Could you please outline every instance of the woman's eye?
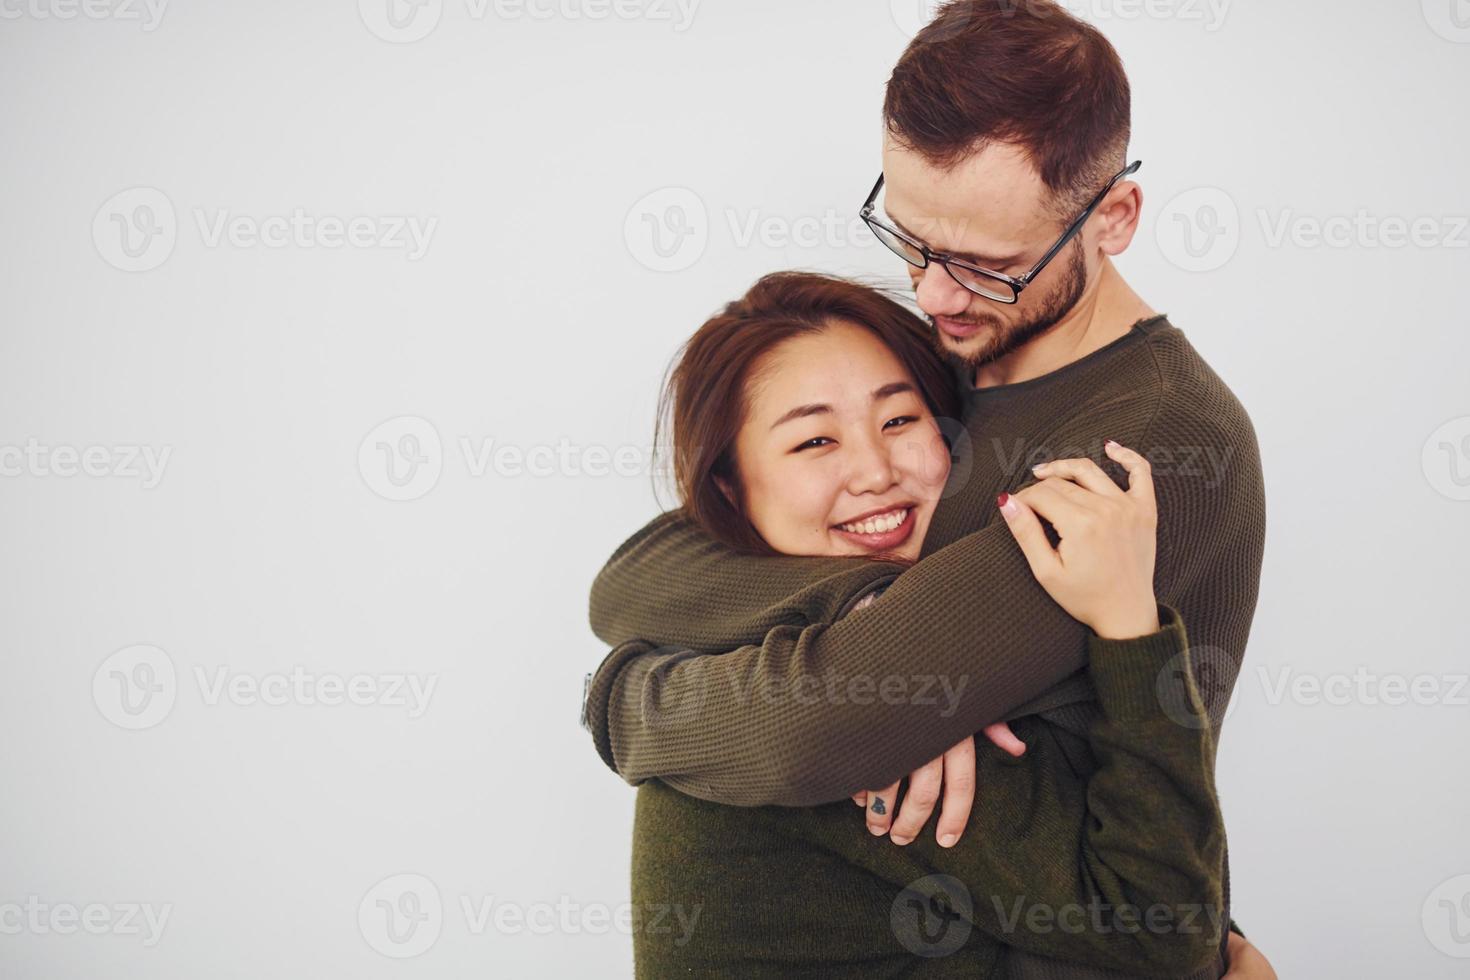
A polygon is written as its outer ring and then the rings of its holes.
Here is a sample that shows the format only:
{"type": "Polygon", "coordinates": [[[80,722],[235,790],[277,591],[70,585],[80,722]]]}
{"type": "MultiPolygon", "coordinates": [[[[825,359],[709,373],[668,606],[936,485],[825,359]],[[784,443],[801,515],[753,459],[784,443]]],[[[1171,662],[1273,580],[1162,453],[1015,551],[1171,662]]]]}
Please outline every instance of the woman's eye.
{"type": "Polygon", "coordinates": [[[791,452],[800,452],[807,449],[816,448],[834,441],[827,437],[815,437],[795,447],[791,452]]]}
{"type": "Polygon", "coordinates": [[[901,416],[889,420],[885,423],[884,428],[899,427],[917,421],[917,417],[913,416],[901,416]]]}

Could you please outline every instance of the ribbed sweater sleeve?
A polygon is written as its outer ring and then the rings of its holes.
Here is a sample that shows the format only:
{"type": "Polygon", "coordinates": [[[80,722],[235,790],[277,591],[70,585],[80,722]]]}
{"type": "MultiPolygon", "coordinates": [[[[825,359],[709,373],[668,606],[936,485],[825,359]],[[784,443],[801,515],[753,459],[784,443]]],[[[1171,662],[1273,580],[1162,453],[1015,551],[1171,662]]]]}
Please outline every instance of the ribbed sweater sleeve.
{"type": "Polygon", "coordinates": [[[587,722],[608,762],[632,783],[658,776],[688,794],[726,804],[806,806],[839,800],[862,788],[888,785],[961,739],[1002,717],[1086,664],[1086,631],[1040,588],[1005,525],[993,525],[931,555],[896,578],[878,603],[835,621],[809,618],[857,601],[865,587],[839,575],[825,588],[807,589],[806,609],[790,610],[794,621],[758,631],[770,619],[763,614],[727,633],[725,653],[703,653],[697,641],[710,639],[707,621],[729,621],[728,608],[761,603],[773,583],[755,567],[713,557],[703,531],[677,518],[657,529],[637,568],[606,570],[593,590],[592,628],[605,640],[619,645],[597,670],[588,693],[587,722]],[[739,594],[748,582],[755,599],[739,594]]]}

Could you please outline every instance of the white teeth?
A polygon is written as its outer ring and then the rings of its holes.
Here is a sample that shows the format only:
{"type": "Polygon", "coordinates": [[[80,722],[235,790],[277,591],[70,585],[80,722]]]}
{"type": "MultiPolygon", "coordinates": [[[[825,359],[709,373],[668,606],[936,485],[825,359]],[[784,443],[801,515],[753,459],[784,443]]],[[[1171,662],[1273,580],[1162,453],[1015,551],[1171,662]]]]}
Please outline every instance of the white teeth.
{"type": "Polygon", "coordinates": [[[869,534],[882,533],[894,530],[903,523],[907,516],[908,508],[903,508],[857,522],[841,525],[840,529],[853,533],[869,534]]]}

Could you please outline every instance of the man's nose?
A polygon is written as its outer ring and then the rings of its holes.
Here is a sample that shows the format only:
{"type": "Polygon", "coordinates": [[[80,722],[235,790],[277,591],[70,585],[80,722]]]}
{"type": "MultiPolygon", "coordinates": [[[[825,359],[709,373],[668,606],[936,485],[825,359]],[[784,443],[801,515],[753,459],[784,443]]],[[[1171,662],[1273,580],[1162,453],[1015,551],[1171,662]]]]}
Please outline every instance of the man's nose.
{"type": "Polygon", "coordinates": [[[937,262],[932,262],[923,270],[915,289],[916,301],[921,309],[930,316],[945,316],[952,317],[962,315],[970,306],[972,294],[962,286],[937,262]]]}

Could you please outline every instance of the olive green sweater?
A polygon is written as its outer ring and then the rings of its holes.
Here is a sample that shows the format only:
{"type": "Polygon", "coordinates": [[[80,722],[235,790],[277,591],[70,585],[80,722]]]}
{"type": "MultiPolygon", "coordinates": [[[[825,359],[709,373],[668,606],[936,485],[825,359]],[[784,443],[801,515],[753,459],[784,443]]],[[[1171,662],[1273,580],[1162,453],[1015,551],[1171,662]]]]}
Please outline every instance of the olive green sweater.
{"type": "Polygon", "coordinates": [[[635,932],[636,976],[764,977],[1023,976],[1039,964],[1047,977],[1057,957],[1152,976],[1219,976],[1218,942],[1225,925],[1220,878],[1224,833],[1213,783],[1213,737],[1190,669],[1183,628],[1171,611],[1161,608],[1162,633],[1128,642],[1093,639],[1090,670],[1102,710],[1084,741],[1035,716],[1012,724],[1029,746],[1024,760],[1014,759],[987,743],[977,745],[977,804],[965,832],[984,846],[941,850],[931,833],[904,848],[866,833],[862,812],[847,801],[808,808],[738,808],[698,800],[651,779],[639,787],[634,835],[632,897],[647,922],[661,911],[674,929],[635,932]],[[1077,764],[1096,768],[1086,784],[1072,775],[1077,764]],[[1128,916],[1153,927],[1126,931],[1128,916]],[[1159,677],[1168,677],[1167,699],[1159,698],[1159,677]]]}
{"type": "MultiPolygon", "coordinates": [[[[620,548],[597,578],[591,604],[593,630],[617,647],[595,675],[587,697],[587,719],[603,756],[633,783],[654,777],[688,795],[723,804],[810,806],[844,799],[855,790],[888,784],[990,722],[1041,710],[1048,725],[1084,743],[1100,712],[1086,672],[1088,632],[1045,596],[995,511],[993,497],[1028,484],[1031,463],[1085,453],[1122,479],[1100,447],[1111,436],[1152,459],[1161,519],[1156,591],[1189,624],[1200,694],[1213,719],[1220,719],[1240,666],[1256,598],[1264,532],[1262,483],[1254,434],[1244,410],[1177,329],[1161,317],[1141,322],[1116,342],[1040,379],[996,388],[968,390],[963,428],[956,427],[951,481],[926,539],[924,560],[904,573],[878,563],[837,559],[752,557],[733,554],[676,513],[660,517],[620,548]],[[853,697],[851,680],[907,679],[908,697],[853,697]],[[859,596],[891,581],[879,615],[840,616],[859,596]],[[919,675],[949,682],[952,702],[921,696],[919,675]],[[789,695],[835,675],[841,695],[789,695]]],[[[1068,763],[1055,771],[1079,792],[1096,770],[1097,760],[1074,744],[1058,750],[1068,763]]],[[[1030,854],[1032,876],[1077,860],[1077,849],[1058,848],[1030,854]]],[[[990,846],[971,831],[935,867],[960,866],[968,849],[990,846]]],[[[1083,820],[1079,808],[1048,834],[1031,827],[1030,838],[1054,842],[1083,820]]],[[[856,828],[833,829],[832,839],[808,842],[843,855],[856,828]]],[[[1060,932],[1053,929],[1041,951],[1055,951],[1060,932]]],[[[981,781],[976,813],[992,798],[981,781]]],[[[842,902],[823,921],[842,917],[842,902]]],[[[1013,929],[1009,945],[1026,947],[1013,929]]]]}

